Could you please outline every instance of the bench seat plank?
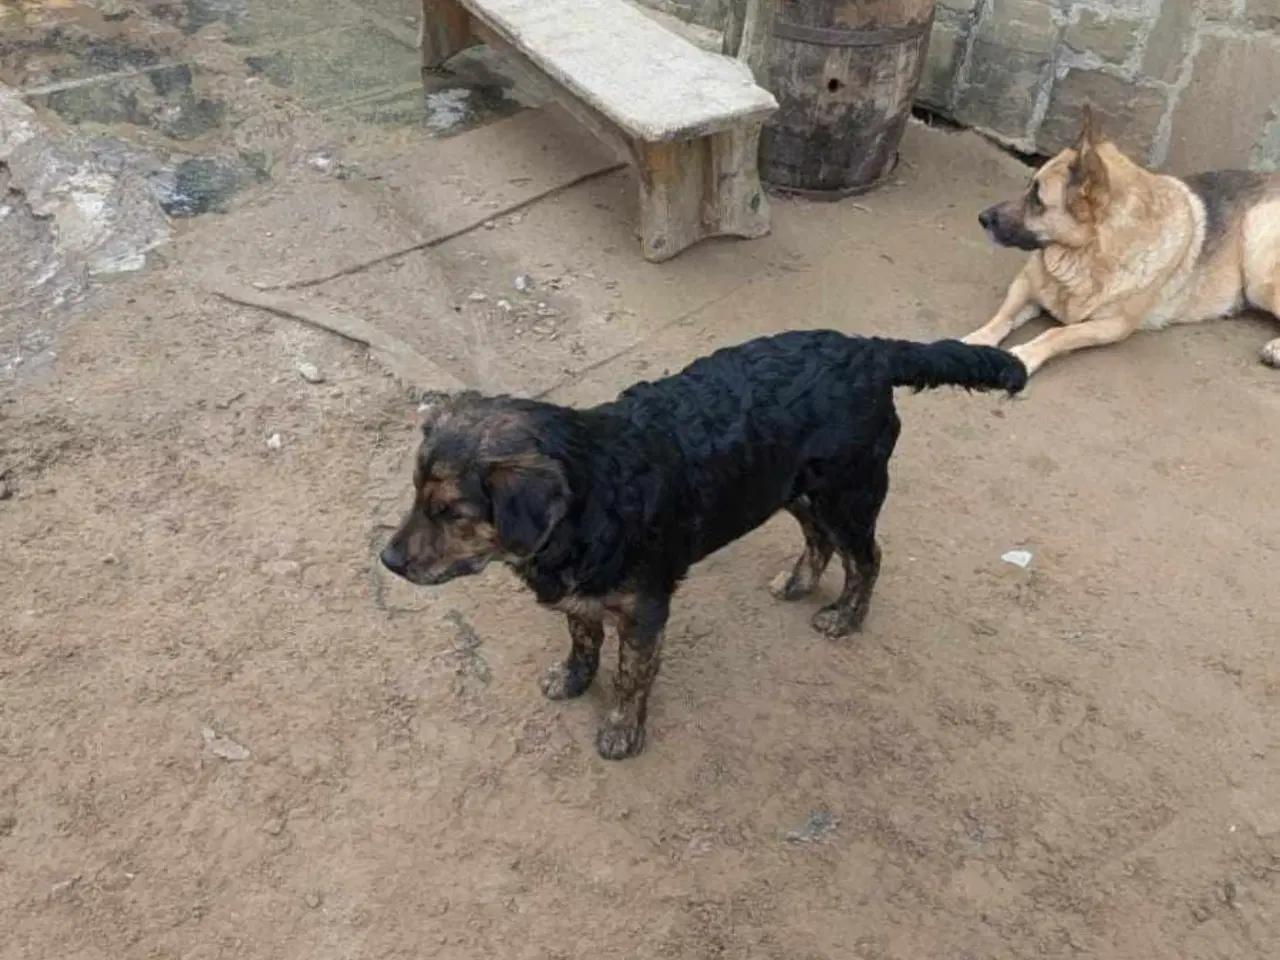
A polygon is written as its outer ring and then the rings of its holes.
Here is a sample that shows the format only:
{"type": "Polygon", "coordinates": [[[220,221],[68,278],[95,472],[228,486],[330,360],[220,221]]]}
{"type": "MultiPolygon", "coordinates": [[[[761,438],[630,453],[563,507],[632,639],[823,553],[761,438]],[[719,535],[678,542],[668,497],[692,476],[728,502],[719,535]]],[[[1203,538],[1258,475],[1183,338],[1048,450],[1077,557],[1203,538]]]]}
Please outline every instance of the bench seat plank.
{"type": "Polygon", "coordinates": [[[695,138],[767,118],[778,106],[773,96],[756,85],[749,69],[738,61],[702,50],[629,5],[615,0],[461,0],[462,6],[491,27],[549,77],[609,119],[634,138],[652,143],[695,138]]]}

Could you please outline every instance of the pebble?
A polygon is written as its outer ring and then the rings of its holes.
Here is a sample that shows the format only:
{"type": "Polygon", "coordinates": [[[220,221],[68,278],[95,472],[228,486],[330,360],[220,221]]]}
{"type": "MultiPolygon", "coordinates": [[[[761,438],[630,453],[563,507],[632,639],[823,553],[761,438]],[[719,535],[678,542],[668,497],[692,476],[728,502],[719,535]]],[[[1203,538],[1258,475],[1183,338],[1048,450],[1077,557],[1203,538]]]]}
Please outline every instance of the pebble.
{"type": "Polygon", "coordinates": [[[534,284],[533,280],[528,274],[522,274],[515,278],[514,287],[521,292],[527,292],[533,288],[534,284]]]}
{"type": "Polygon", "coordinates": [[[1024,569],[1028,568],[1032,562],[1033,558],[1033,554],[1029,551],[1023,550],[1012,550],[1002,554],[1001,559],[1006,562],[1024,569]]]}
{"type": "Polygon", "coordinates": [[[54,900],[60,900],[66,898],[80,881],[80,876],[76,875],[54,884],[53,884],[50,890],[50,898],[54,900]]]}
{"type": "Polygon", "coordinates": [[[477,291],[471,293],[469,296],[469,301],[477,303],[487,301],[487,295],[482,292],[477,291]]]}
{"type": "Polygon", "coordinates": [[[315,384],[324,383],[325,377],[315,364],[306,361],[302,361],[297,364],[297,372],[304,380],[310,383],[315,384]]]}
{"type": "Polygon", "coordinates": [[[282,449],[283,443],[280,433],[273,433],[267,439],[266,444],[269,450],[275,451],[279,451],[282,449]]]}
{"type": "Polygon", "coordinates": [[[266,833],[273,836],[277,836],[282,833],[285,827],[285,820],[277,818],[268,821],[263,828],[266,833]]]}
{"type": "Polygon", "coordinates": [[[311,892],[304,897],[304,902],[308,908],[313,909],[320,907],[322,900],[321,896],[317,893],[311,892]]]}
{"type": "Polygon", "coordinates": [[[314,156],[308,160],[308,164],[314,169],[321,173],[330,174],[334,172],[337,167],[337,162],[335,158],[328,154],[321,153],[314,156]]]}
{"type": "Polygon", "coordinates": [[[232,762],[248,760],[251,754],[248,748],[226,737],[220,736],[212,728],[206,727],[200,731],[206,747],[213,756],[232,762]]]}

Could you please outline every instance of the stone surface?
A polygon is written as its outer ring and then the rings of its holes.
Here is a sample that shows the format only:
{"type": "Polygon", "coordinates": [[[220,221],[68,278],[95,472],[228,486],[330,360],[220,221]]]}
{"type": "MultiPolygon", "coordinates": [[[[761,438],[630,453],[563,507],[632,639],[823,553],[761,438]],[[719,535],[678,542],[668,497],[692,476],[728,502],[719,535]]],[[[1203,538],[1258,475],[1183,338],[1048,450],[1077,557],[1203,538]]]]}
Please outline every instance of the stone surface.
{"type": "Polygon", "coordinates": [[[1280,108],[1271,108],[1261,134],[1253,149],[1250,159],[1250,166],[1256,169],[1273,171],[1280,170],[1280,108]]]}
{"type": "Polygon", "coordinates": [[[1143,72],[1155,79],[1172,83],[1177,79],[1193,37],[1193,24],[1196,0],[1162,0],[1158,17],[1148,38],[1142,66],[1143,72]]]}
{"type": "Polygon", "coordinates": [[[1081,52],[1092,52],[1102,59],[1116,63],[1123,63],[1136,43],[1138,33],[1142,25],[1140,21],[1102,14],[1087,8],[1079,8],[1075,22],[1067,24],[1063,36],[1063,42],[1072,49],[1081,52]]]}
{"type": "Polygon", "coordinates": [[[1082,108],[1087,103],[1092,106],[1106,134],[1125,152],[1139,162],[1148,163],[1166,103],[1166,95],[1160,90],[1142,86],[1096,71],[1073,70],[1055,85],[1049,107],[1037,136],[1037,145],[1046,152],[1053,153],[1073,143],[1079,134],[1082,108]]]}
{"type": "Polygon", "coordinates": [[[1174,113],[1169,161],[1170,170],[1181,173],[1243,164],[1248,161],[1270,115],[1276,99],[1276,78],[1280,76],[1280,44],[1262,35],[1246,35],[1241,37],[1204,36],[1196,58],[1191,82],[1185,90],[1174,113]]]}
{"type": "Polygon", "coordinates": [[[917,96],[919,101],[936,109],[949,107],[957,68],[963,53],[965,36],[959,24],[940,15],[934,26],[917,96]]]}
{"type": "Polygon", "coordinates": [[[1280,0],[1247,0],[1244,13],[1245,20],[1256,29],[1273,31],[1280,34],[1280,0]]]}
{"type": "Polygon", "coordinates": [[[726,129],[745,119],[764,119],[778,108],[773,96],[756,86],[746,66],[700,49],[621,0],[464,0],[464,5],[476,13],[552,79],[635,137],[652,143],[687,138],[726,129]]]}
{"type": "Polygon", "coordinates": [[[957,99],[956,114],[960,121],[990,132],[1026,150],[1031,146],[1029,125],[1033,115],[1039,91],[1048,78],[1052,51],[1057,41],[1059,29],[1048,6],[1035,0],[994,0],[981,23],[970,55],[968,84],[957,99]]]}

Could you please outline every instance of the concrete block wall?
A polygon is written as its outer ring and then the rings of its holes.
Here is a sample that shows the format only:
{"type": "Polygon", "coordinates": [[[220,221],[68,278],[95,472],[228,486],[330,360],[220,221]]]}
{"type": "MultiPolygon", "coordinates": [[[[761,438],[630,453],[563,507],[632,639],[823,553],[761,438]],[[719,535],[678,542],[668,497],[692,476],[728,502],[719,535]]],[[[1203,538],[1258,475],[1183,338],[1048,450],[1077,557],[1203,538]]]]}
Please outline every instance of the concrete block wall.
{"type": "MultiPolygon", "coordinates": [[[[1088,100],[1097,110],[1107,131],[1137,158],[1152,166],[1181,173],[1224,167],[1280,168],[1280,0],[938,0],[937,14],[919,100],[923,105],[1025,152],[1050,154],[1070,143],[1077,132],[1080,106],[1088,100]]],[[[642,0],[650,5],[709,27],[721,28],[731,0],[642,0]]]]}
{"type": "Polygon", "coordinates": [[[1050,154],[1069,144],[1078,132],[1080,107],[1086,100],[1097,110],[1108,133],[1133,155],[1154,167],[1182,173],[1229,166],[1280,169],[1280,0],[939,0],[929,59],[919,97],[921,103],[967,126],[975,127],[1022,151],[1050,154]]]}

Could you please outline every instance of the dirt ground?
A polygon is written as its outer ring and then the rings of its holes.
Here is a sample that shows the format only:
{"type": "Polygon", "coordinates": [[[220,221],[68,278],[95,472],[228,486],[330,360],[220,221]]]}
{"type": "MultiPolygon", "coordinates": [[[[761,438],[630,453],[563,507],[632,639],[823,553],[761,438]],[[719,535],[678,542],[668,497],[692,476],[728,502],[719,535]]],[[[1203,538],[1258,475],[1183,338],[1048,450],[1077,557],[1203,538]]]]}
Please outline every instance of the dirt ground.
{"type": "MultiPolygon", "coordinates": [[[[208,292],[220,277],[264,283],[321,275],[451,230],[609,164],[556,116],[536,110],[392,156],[358,155],[371,176],[343,181],[306,169],[187,227],[152,270],[109,285],[59,346],[55,368],[0,401],[0,825],[0,958],[25,958],[307,958],[877,960],[1052,958],[1240,960],[1280,956],[1280,510],[1275,505],[1280,380],[1254,360],[1267,327],[1249,320],[1152,335],[1051,365],[1018,402],[946,392],[899,398],[904,427],[882,530],[886,565],[864,634],[833,644],[808,629],[813,604],[776,605],[765,586],[801,544],[792,522],[781,518],[698,566],[677,600],[642,757],[608,764],[591,747],[603,685],[573,704],[543,701],[535,680],[568,643],[561,618],[537,609],[507,572],[416,591],[381,574],[373,552],[407,500],[416,404],[361,348],[280,317],[226,303],[208,292]],[[1034,553],[1027,570],[1000,560],[1013,547],[1034,553]],[[298,376],[301,361],[317,366],[322,384],[298,376]]],[[[775,201],[775,234],[756,243],[705,243],[663,267],[643,263],[634,247],[634,187],[626,171],[605,172],[437,246],[294,293],[309,304],[372,321],[468,384],[587,404],[721,344],[795,326],[925,337],[963,334],[988,317],[1019,260],[984,244],[975,211],[1023,182],[1027,170],[975,138],[913,126],[895,182],[859,201],[827,206],[775,201]]]]}

